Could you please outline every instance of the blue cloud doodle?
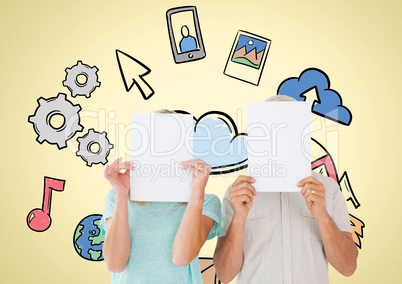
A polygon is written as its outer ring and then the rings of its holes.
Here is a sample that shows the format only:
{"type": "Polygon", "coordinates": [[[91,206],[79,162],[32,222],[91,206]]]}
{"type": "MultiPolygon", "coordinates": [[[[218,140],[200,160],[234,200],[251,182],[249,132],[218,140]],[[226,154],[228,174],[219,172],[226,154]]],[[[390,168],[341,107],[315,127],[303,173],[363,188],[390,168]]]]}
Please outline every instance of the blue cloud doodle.
{"type": "MultiPolygon", "coordinates": [[[[194,132],[193,149],[195,158],[200,158],[212,166],[210,175],[218,175],[238,171],[247,167],[248,165],[246,133],[239,133],[234,121],[230,116],[223,112],[217,111],[210,111],[197,118],[193,117],[195,121],[194,132]]],[[[188,112],[181,110],[176,110],[177,113],[189,114],[188,112]]]]}
{"type": "Polygon", "coordinates": [[[294,77],[286,79],[279,85],[277,93],[279,95],[287,95],[299,101],[305,101],[306,99],[305,93],[315,88],[317,93],[317,100],[315,100],[312,106],[312,112],[318,115],[348,126],[351,122],[352,118],[352,114],[348,108],[342,105],[342,99],[339,93],[330,88],[330,78],[322,71],[315,68],[310,68],[303,71],[298,78],[294,77]]]}

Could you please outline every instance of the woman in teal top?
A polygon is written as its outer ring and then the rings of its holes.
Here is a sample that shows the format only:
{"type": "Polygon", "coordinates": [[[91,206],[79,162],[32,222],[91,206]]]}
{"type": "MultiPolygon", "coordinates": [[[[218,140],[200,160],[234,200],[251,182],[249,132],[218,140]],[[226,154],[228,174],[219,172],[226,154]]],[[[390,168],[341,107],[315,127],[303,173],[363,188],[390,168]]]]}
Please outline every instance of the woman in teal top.
{"type": "Polygon", "coordinates": [[[101,226],[106,233],[103,249],[103,255],[108,268],[112,272],[112,283],[167,283],[202,283],[201,273],[198,258],[199,251],[207,239],[220,235],[221,203],[217,196],[204,193],[211,167],[199,159],[183,162],[183,168],[192,172],[193,176],[191,197],[188,203],[172,202],[134,202],[129,200],[130,170],[135,170],[130,162],[123,162],[119,159],[106,166],[104,176],[114,188],[107,193],[104,212],[101,222],[101,226]],[[122,167],[126,172],[121,172],[122,167]]]}

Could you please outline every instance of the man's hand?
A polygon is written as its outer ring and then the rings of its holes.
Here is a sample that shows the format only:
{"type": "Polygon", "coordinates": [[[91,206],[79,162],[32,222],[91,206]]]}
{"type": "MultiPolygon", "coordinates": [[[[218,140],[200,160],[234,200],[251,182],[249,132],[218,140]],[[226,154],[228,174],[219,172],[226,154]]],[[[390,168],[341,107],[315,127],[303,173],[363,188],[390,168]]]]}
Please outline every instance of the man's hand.
{"type": "Polygon", "coordinates": [[[326,207],[326,190],[323,184],[313,177],[311,176],[300,181],[297,186],[301,187],[301,193],[305,199],[306,204],[310,211],[313,217],[317,220],[321,218],[326,216],[327,212],[326,207]]]}
{"type": "Polygon", "coordinates": [[[233,184],[229,191],[229,196],[233,206],[234,211],[234,215],[238,215],[241,217],[246,218],[250,209],[251,209],[253,202],[253,197],[257,194],[255,188],[251,184],[255,182],[254,178],[247,176],[239,176],[233,184]]]}
{"type": "Polygon", "coordinates": [[[301,187],[301,194],[304,196],[306,204],[313,216],[317,221],[319,230],[323,243],[326,257],[331,265],[344,276],[351,276],[356,269],[357,265],[358,250],[353,240],[351,233],[345,231],[341,231],[326,210],[326,190],[323,184],[313,177],[310,176],[300,181],[297,186],[301,187]]]}

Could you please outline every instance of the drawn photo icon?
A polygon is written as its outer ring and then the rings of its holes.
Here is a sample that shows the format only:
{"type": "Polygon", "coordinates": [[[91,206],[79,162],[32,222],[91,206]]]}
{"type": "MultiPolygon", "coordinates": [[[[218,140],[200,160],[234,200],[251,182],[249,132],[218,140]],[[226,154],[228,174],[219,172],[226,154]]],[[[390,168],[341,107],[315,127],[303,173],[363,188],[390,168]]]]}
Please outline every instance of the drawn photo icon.
{"type": "Polygon", "coordinates": [[[252,68],[259,69],[261,65],[262,60],[267,44],[266,42],[259,40],[255,38],[244,35],[240,35],[235,51],[232,56],[232,62],[237,62],[235,63],[243,64],[252,68]]]}
{"type": "Polygon", "coordinates": [[[262,73],[268,53],[271,41],[269,39],[243,31],[239,31],[234,42],[225,67],[224,74],[239,80],[253,84],[258,86],[262,73]]]}

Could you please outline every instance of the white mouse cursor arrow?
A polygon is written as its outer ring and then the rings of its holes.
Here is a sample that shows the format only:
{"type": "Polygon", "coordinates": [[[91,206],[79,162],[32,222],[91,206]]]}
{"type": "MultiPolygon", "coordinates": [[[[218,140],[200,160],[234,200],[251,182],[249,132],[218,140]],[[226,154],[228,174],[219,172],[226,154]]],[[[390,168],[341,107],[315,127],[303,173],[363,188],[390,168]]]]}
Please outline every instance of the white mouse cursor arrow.
{"type": "Polygon", "coordinates": [[[143,77],[149,74],[152,71],[148,67],[133,57],[119,50],[116,50],[116,56],[119,67],[120,72],[127,92],[131,90],[134,85],[136,85],[145,101],[150,98],[154,95],[154,91],[149,84],[145,81],[143,77]]]}

